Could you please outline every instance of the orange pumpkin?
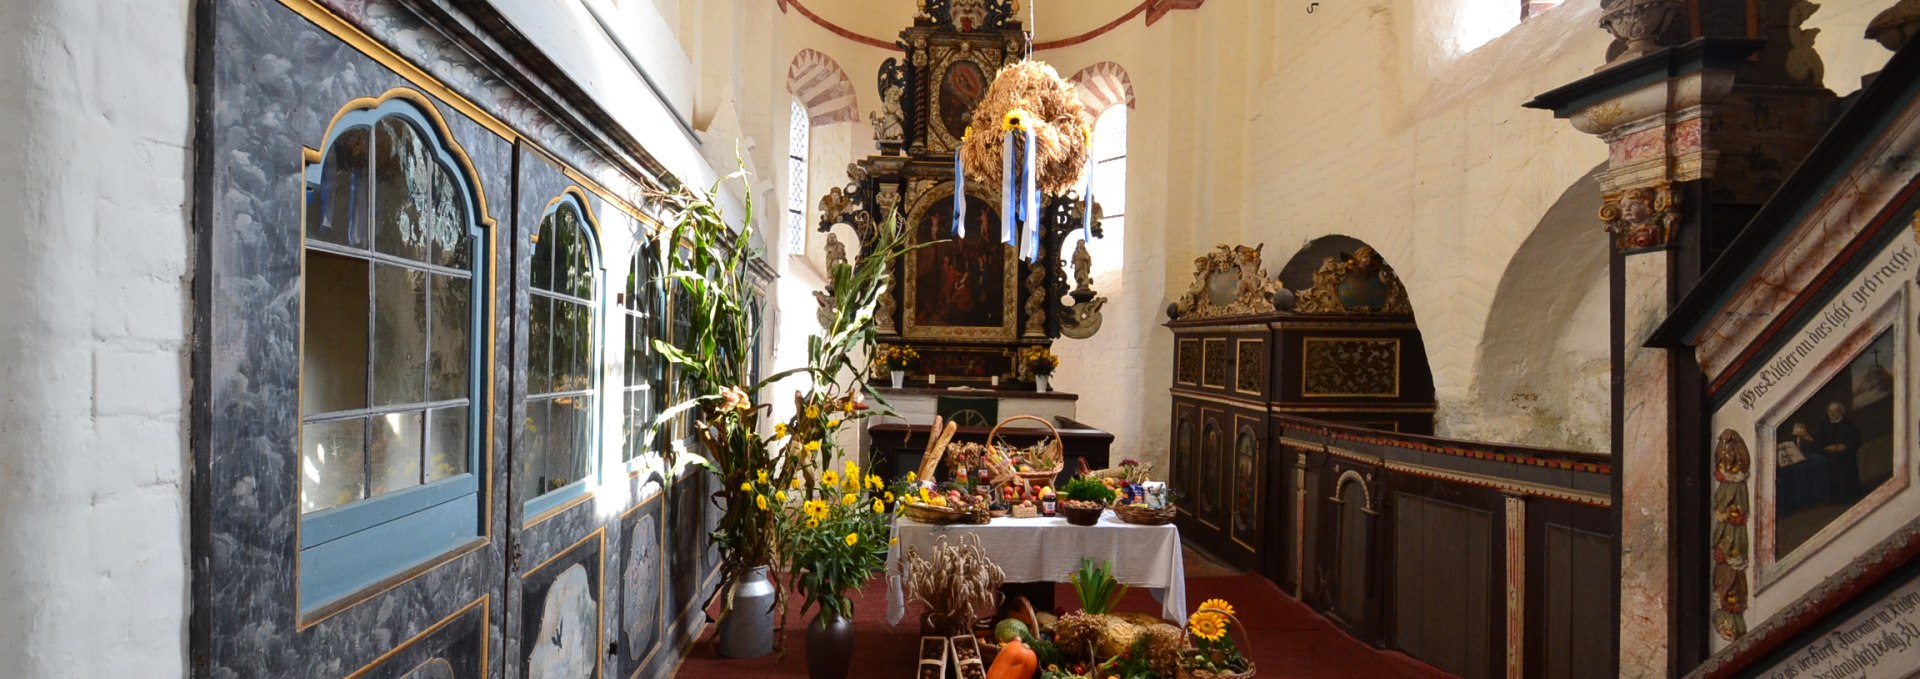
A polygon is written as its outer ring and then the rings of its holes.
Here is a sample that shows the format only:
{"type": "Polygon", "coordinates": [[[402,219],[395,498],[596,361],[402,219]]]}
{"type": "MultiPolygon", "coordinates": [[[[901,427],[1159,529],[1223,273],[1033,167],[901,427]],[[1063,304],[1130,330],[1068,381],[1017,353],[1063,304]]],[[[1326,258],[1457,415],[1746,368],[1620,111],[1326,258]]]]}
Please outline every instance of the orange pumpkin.
{"type": "Polygon", "coordinates": [[[1037,669],[1037,658],[1035,652],[1018,639],[1013,639],[1003,646],[986,674],[986,679],[1031,679],[1037,669]]]}

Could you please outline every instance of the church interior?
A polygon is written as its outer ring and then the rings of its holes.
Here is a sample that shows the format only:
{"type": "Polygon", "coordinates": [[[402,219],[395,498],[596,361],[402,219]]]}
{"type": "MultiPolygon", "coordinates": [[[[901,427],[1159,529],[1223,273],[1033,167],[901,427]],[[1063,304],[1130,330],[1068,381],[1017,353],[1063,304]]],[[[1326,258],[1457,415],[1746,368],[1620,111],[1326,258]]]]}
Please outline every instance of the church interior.
{"type": "Polygon", "coordinates": [[[12,247],[0,248],[0,640],[0,675],[23,677],[602,679],[739,677],[1027,679],[1920,677],[1920,117],[1920,0],[15,0],[0,4],[1,209],[12,247]]]}

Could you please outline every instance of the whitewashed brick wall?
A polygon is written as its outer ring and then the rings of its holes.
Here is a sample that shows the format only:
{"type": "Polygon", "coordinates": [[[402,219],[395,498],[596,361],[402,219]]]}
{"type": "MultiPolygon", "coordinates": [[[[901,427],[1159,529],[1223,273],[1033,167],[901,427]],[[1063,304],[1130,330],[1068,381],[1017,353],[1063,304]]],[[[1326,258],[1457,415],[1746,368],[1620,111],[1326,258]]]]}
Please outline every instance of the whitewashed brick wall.
{"type": "Polygon", "coordinates": [[[186,672],[187,560],[186,504],[189,283],[190,3],[185,0],[18,0],[0,4],[0,173],[0,414],[0,592],[0,674],[23,677],[180,676],[186,672]]]}

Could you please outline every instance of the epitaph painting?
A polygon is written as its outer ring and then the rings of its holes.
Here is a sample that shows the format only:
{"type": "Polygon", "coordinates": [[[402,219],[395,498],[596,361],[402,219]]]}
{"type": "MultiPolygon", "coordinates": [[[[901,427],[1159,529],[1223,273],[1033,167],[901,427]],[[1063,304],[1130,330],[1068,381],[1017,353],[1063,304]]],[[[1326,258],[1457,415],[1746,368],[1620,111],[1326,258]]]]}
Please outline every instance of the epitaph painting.
{"type": "Polygon", "coordinates": [[[1892,331],[1882,332],[1831,379],[1774,426],[1775,445],[1769,456],[1774,465],[1775,555],[1790,554],[1893,476],[1895,436],[1894,379],[1895,344],[1892,331]]]}

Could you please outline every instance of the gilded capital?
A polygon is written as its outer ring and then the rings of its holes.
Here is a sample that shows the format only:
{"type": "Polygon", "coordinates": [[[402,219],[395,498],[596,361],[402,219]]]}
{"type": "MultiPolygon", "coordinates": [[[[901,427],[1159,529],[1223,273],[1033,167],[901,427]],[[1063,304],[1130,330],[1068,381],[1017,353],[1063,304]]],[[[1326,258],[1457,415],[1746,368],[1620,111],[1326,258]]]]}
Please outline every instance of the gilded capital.
{"type": "Polygon", "coordinates": [[[1677,208],[1678,201],[1668,182],[1651,186],[1637,187],[1605,194],[1598,216],[1607,232],[1613,236],[1615,247],[1624,252],[1660,247],[1670,243],[1680,217],[1677,208]]]}

